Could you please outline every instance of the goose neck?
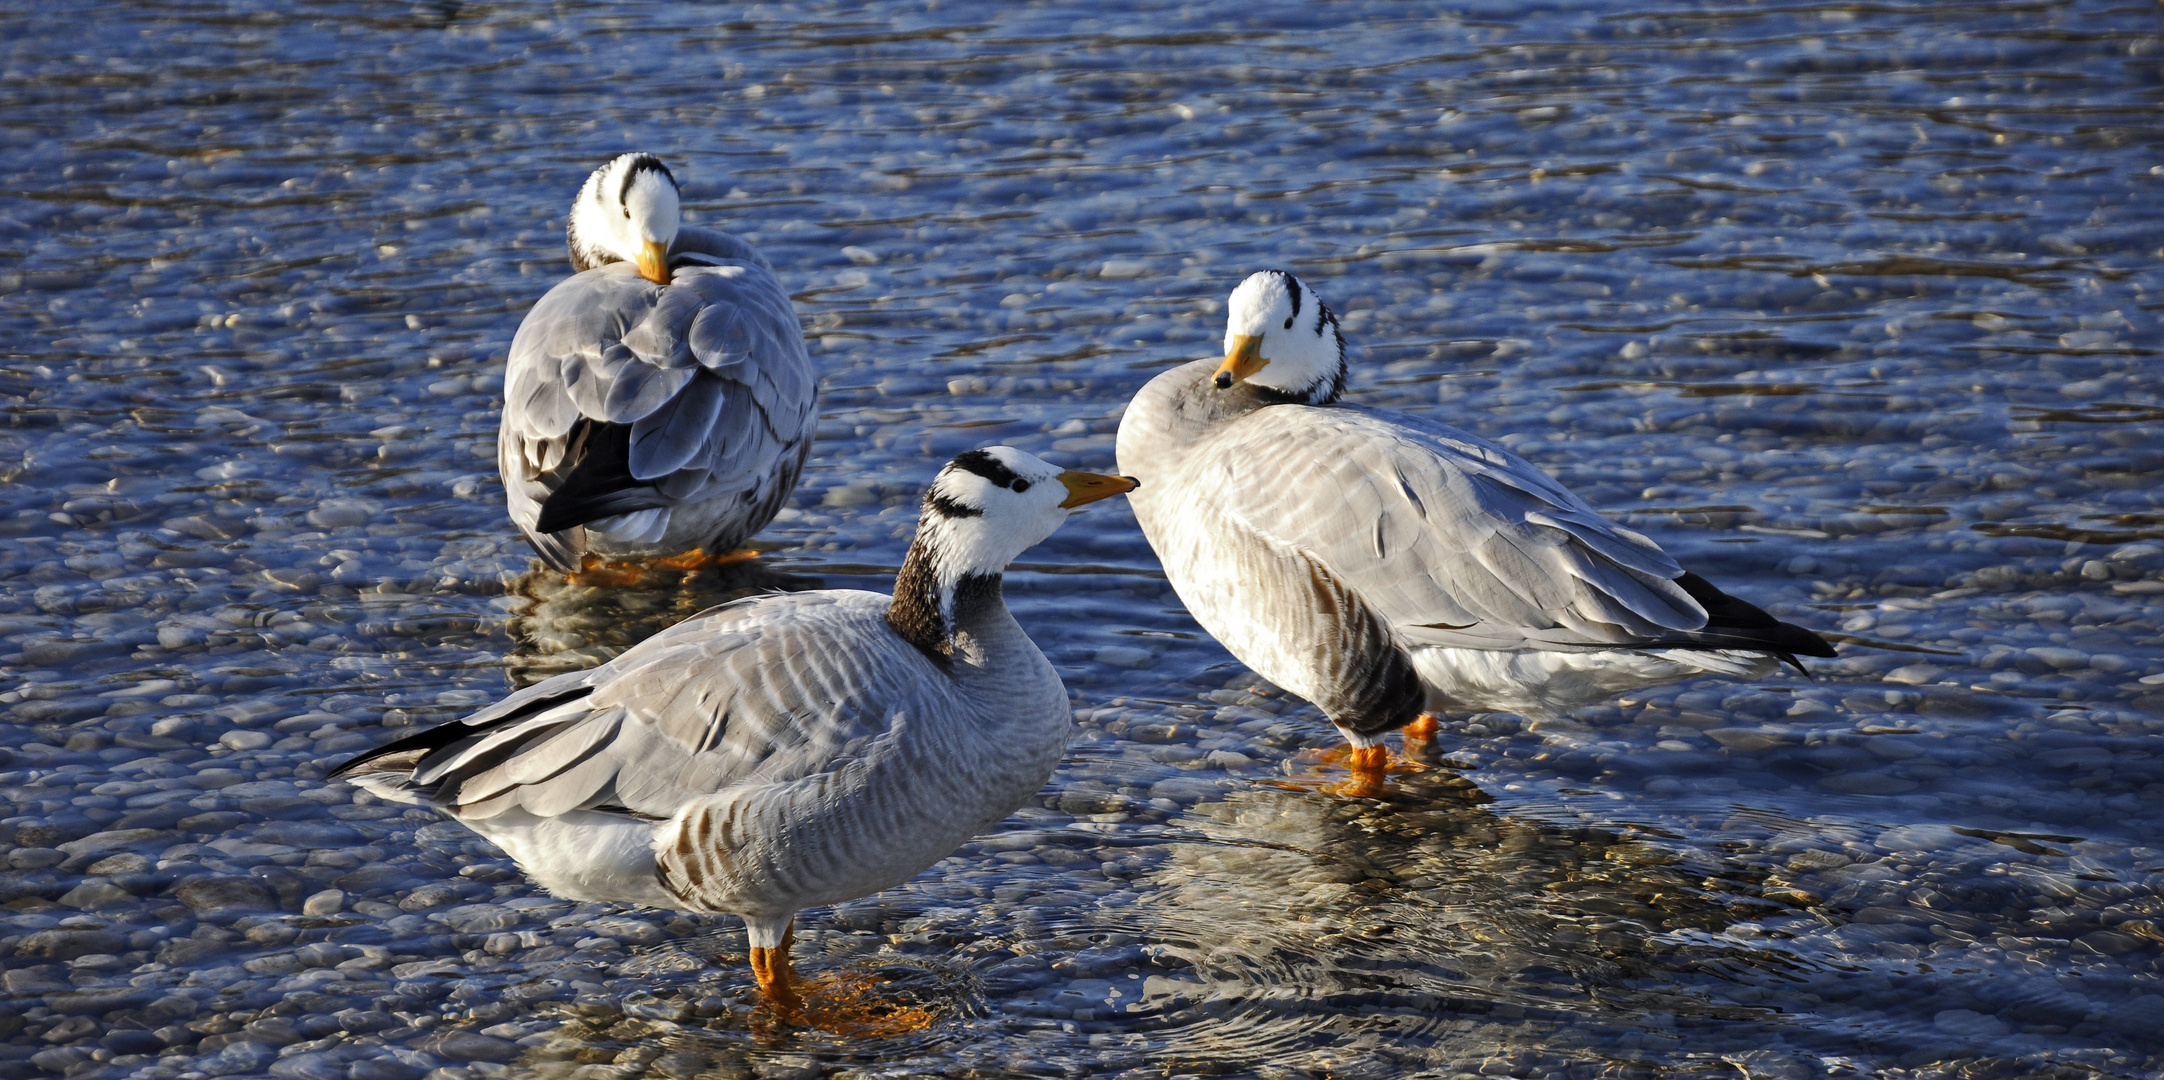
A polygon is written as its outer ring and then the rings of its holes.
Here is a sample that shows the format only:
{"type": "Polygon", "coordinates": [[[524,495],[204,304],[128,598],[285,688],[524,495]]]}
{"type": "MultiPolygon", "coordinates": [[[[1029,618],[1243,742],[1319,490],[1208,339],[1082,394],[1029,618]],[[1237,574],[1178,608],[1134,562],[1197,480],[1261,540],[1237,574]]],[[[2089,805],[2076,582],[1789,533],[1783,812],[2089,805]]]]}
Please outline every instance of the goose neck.
{"type": "Polygon", "coordinates": [[[886,621],[907,641],[943,669],[950,669],[955,659],[980,659],[1004,621],[1009,621],[1003,601],[1000,573],[943,572],[940,562],[921,537],[911,548],[897,577],[886,621]]]}

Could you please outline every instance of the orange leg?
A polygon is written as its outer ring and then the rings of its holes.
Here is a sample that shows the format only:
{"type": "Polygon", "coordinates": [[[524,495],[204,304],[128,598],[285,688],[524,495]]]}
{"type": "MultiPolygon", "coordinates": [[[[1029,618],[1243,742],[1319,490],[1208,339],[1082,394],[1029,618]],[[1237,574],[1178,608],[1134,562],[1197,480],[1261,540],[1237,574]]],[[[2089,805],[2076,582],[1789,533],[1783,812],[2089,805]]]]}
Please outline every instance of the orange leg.
{"type": "Polygon", "coordinates": [[[1370,797],[1380,794],[1387,783],[1391,761],[1391,755],[1386,745],[1378,744],[1372,747],[1352,750],[1347,764],[1350,775],[1348,780],[1333,792],[1351,797],[1370,797]]]}
{"type": "Polygon", "coordinates": [[[824,973],[808,981],[797,975],[789,959],[794,937],[793,920],[776,949],[751,948],[751,962],[755,980],[765,1003],[782,1023],[812,1026],[842,1035],[891,1037],[928,1028],[937,1020],[932,1011],[918,1006],[882,1001],[877,980],[858,972],[824,973]]]}
{"type": "Polygon", "coordinates": [[[1435,736],[1439,728],[1438,718],[1432,714],[1423,713],[1402,729],[1407,740],[1429,740],[1435,736]]]}
{"type": "Polygon", "coordinates": [[[770,949],[751,947],[751,962],[756,982],[763,998],[778,1012],[786,1018],[800,1017],[804,1010],[804,1002],[799,990],[800,983],[790,963],[789,955],[793,942],[793,920],[777,948],[770,949]]]}

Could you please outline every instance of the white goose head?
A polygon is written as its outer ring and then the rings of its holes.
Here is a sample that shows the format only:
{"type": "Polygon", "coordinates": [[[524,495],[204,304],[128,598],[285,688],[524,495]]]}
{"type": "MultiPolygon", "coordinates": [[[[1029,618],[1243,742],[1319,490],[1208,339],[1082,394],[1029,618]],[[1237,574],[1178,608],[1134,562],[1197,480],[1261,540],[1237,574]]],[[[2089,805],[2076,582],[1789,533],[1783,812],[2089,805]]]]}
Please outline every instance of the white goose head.
{"type": "Polygon", "coordinates": [[[658,157],[643,153],[628,153],[616,157],[588,177],[572,207],[566,230],[573,264],[581,271],[618,261],[636,263],[641,275],[658,284],[669,283],[668,253],[680,227],[680,193],[671,173],[658,157]]]}
{"type": "Polygon", "coordinates": [[[1223,390],[1244,382],[1274,392],[1271,396],[1315,405],[1335,400],[1343,390],[1346,374],[1345,346],[1337,318],[1313,291],[1285,270],[1265,270],[1250,275],[1229,296],[1224,360],[1215,372],[1214,385],[1223,390]]]}
{"type": "Polygon", "coordinates": [[[1002,445],[963,452],[940,471],[924,496],[918,540],[930,556],[942,585],[967,576],[997,575],[1022,552],[1049,537],[1076,507],[1135,489],[1140,482],[1128,477],[1064,470],[1023,451],[1002,445]]]}
{"type": "Polygon", "coordinates": [[[1047,538],[1079,506],[1136,489],[1140,482],[1130,477],[1065,470],[1012,447],[997,446],[963,452],[940,471],[924,495],[917,536],[896,583],[895,600],[887,618],[905,637],[929,654],[943,654],[955,633],[957,595],[977,590],[996,597],[999,575],[1023,551],[1047,538]]]}

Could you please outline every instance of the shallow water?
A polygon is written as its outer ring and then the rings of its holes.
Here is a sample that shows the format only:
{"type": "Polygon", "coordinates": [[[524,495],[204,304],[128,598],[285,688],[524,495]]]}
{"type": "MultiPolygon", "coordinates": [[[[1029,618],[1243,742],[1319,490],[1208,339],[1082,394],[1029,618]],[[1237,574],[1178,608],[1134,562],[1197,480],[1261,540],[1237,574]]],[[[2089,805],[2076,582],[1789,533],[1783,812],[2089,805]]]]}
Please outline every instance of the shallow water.
{"type": "Polygon", "coordinates": [[[1393,5],[582,7],[338,2],[51,6],[0,11],[0,399],[0,706],[1,1075],[399,1078],[880,1075],[2147,1076],[2164,1069],[2164,382],[2152,361],[2163,282],[2155,7],[2135,4],[1393,5]],[[907,542],[919,485],[954,451],[1001,441],[1077,466],[1108,467],[1122,403],[1152,372],[1215,348],[1230,286],[1264,265],[1294,268],[1345,316],[1357,400],[1425,413],[1506,442],[1727,589],[1840,639],[1843,657],[1755,685],[1691,682],[1546,723],[1460,717],[1385,799],[1317,793],[1328,724],[1240,668],[1186,617],[1121,504],[1074,520],[1007,579],[1010,601],[1075,693],[1078,739],[1040,801],[902,889],[802,917],[797,955],[808,973],[880,978],[939,1022],[897,1037],[779,1029],[755,1012],[735,923],[554,902],[463,829],[320,781],[347,754],[554,672],[589,666],[698,608],[751,588],[884,587],[907,542]],[[502,355],[521,313],[565,271],[563,209],[587,168],[632,146],[667,156],[696,219],[752,237],[795,291],[823,376],[821,439],[803,486],[751,565],[681,583],[596,592],[539,575],[502,513],[492,454],[502,355]]]}

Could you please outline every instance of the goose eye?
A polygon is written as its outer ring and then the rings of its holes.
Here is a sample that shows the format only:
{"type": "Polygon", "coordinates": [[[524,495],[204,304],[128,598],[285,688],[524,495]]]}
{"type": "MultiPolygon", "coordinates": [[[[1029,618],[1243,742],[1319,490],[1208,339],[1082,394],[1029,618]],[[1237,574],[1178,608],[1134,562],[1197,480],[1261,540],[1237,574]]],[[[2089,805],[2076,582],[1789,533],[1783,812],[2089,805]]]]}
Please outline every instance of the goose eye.
{"type": "Polygon", "coordinates": [[[1010,484],[1011,490],[1019,493],[1027,491],[1031,487],[1031,483],[1028,479],[1018,477],[1010,484]]]}
{"type": "Polygon", "coordinates": [[[1288,316],[1284,321],[1283,326],[1286,330],[1292,327],[1294,320],[1294,316],[1288,316]]]}

